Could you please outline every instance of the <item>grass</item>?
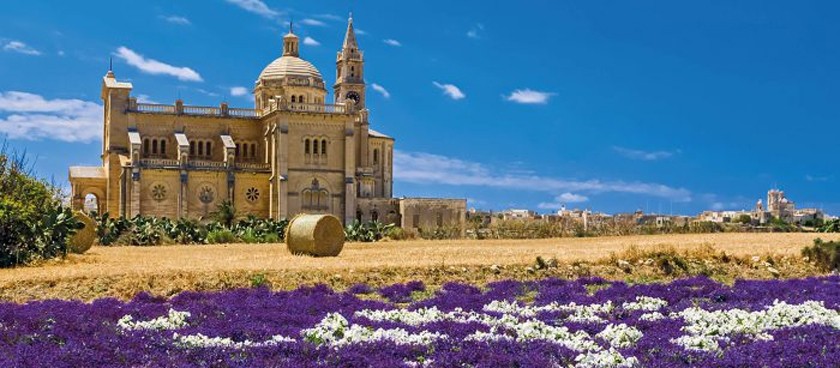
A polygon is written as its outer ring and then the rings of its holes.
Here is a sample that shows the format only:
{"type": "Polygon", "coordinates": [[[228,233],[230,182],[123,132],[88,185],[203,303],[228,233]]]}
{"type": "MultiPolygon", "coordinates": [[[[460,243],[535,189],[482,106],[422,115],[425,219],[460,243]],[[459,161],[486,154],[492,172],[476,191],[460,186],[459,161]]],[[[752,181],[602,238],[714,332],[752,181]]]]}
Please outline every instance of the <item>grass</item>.
{"type": "MultiPolygon", "coordinates": [[[[459,281],[482,285],[488,282],[510,278],[533,279],[550,276],[563,277],[596,276],[634,281],[656,281],[689,275],[702,274],[724,280],[736,277],[769,278],[764,262],[770,260],[783,277],[800,277],[821,273],[818,269],[801,260],[800,249],[811,244],[816,235],[799,233],[753,234],[722,233],[526,240],[472,240],[348,243],[338,258],[317,258],[290,255],[283,244],[232,244],[189,246],[129,247],[95,247],[83,255],[71,255],[66,259],[37,266],[0,270],[0,300],[20,302],[51,298],[90,300],[106,296],[127,299],[142,291],[168,296],[187,290],[213,290],[264,285],[277,289],[292,289],[304,284],[325,283],[339,290],[359,282],[376,286],[421,279],[432,291],[447,281],[459,281]],[[545,260],[556,260],[557,266],[546,268],[537,267],[536,256],[545,260]],[[632,264],[630,272],[615,265],[618,259],[632,264]],[[763,260],[758,264],[750,260],[757,255],[763,260]],[[663,272],[664,259],[670,265],[663,272]]],[[[840,240],[840,235],[819,234],[826,240],[840,240]]]]}

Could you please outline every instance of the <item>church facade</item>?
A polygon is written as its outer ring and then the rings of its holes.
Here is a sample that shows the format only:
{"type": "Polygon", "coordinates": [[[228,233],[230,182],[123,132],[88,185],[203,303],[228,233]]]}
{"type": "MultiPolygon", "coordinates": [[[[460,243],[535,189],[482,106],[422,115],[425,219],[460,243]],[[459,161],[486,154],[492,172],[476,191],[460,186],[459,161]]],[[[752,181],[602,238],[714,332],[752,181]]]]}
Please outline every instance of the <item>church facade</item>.
{"type": "Polygon", "coordinates": [[[101,96],[104,106],[102,166],[69,168],[73,207],[82,209],[86,197],[95,196],[98,211],[114,216],[207,217],[225,200],[231,201],[239,214],[288,219],[298,213],[330,213],[348,223],[354,220],[394,223],[407,228],[427,228],[465,225],[466,201],[462,199],[393,198],[393,161],[394,139],[371,128],[366,100],[364,55],[356,40],[353,23],[350,18],[342,48],[337,54],[333,101],[328,101],[327,86],[319,70],[300,56],[299,38],[291,31],[283,37],[282,55],[271,63],[260,73],[253,90],[255,108],[233,108],[224,103],[212,107],[190,106],[179,100],[173,105],[140,103],[131,94],[132,84],[118,81],[110,69],[102,80],[101,96]]]}

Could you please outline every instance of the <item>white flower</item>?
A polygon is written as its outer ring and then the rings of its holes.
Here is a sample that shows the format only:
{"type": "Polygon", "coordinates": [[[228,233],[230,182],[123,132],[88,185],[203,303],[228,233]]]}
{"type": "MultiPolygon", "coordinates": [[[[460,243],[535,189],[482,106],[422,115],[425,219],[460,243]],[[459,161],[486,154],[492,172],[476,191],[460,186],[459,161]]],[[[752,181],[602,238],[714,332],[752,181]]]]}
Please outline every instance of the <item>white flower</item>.
{"type": "Polygon", "coordinates": [[[131,315],[125,315],[116,323],[119,327],[125,330],[171,330],[181,328],[187,325],[186,319],[192,315],[188,312],[184,311],[177,311],[170,308],[167,315],[147,321],[135,321],[131,315]]]}
{"type": "Polygon", "coordinates": [[[681,329],[688,334],[671,341],[689,349],[702,350],[716,350],[718,346],[716,340],[729,341],[729,337],[736,334],[748,335],[760,340],[772,340],[772,336],[767,332],[783,328],[815,324],[831,326],[840,330],[840,312],[825,308],[822,302],[812,301],[807,301],[801,304],[793,305],[775,300],[773,305],[762,311],[751,312],[738,309],[722,310],[709,312],[699,308],[689,308],[677,313],[672,314],[672,317],[681,317],[687,324],[681,329]]]}
{"type": "Polygon", "coordinates": [[[241,349],[251,347],[273,346],[283,343],[295,342],[295,340],[281,335],[274,335],[271,339],[261,342],[254,342],[247,340],[240,342],[236,342],[229,338],[215,337],[208,337],[202,334],[188,335],[180,335],[174,332],[173,339],[176,345],[187,348],[197,348],[220,347],[241,349]]]}
{"type": "Polygon", "coordinates": [[[657,298],[645,296],[637,296],[635,302],[626,302],[622,304],[622,308],[629,311],[633,311],[637,310],[653,312],[658,310],[668,305],[667,301],[657,298]]]}
{"type": "Polygon", "coordinates": [[[622,323],[617,325],[612,324],[608,325],[605,329],[596,335],[596,336],[608,341],[611,346],[617,348],[626,348],[633,345],[643,336],[642,332],[635,328],[622,323]]]}
{"type": "Polygon", "coordinates": [[[588,352],[578,355],[574,360],[578,363],[574,367],[581,368],[627,368],[640,366],[639,365],[638,359],[634,357],[625,357],[615,349],[611,348],[612,349],[595,352],[588,352]]]}
{"type": "Polygon", "coordinates": [[[656,321],[665,318],[665,317],[662,313],[658,312],[649,312],[651,313],[646,313],[641,315],[638,319],[645,321],[656,321]]]}

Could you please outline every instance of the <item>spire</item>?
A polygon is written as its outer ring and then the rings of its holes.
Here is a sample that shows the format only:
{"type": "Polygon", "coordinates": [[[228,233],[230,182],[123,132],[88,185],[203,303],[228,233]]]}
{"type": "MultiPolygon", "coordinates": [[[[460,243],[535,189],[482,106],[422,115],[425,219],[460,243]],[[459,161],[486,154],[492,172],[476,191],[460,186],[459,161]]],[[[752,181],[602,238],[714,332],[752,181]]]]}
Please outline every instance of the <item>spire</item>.
{"type": "Polygon", "coordinates": [[[353,27],[353,23],[352,12],[351,12],[349,17],[347,30],[346,32],[345,39],[343,45],[343,49],[359,49],[356,41],[355,32],[353,27]]]}
{"type": "Polygon", "coordinates": [[[299,40],[297,36],[293,32],[293,22],[290,21],[289,26],[289,33],[283,37],[283,56],[299,56],[299,40]]]}
{"type": "Polygon", "coordinates": [[[109,67],[107,72],[106,75],[107,78],[115,78],[115,76],[113,72],[113,58],[111,57],[109,57],[109,67]]]}

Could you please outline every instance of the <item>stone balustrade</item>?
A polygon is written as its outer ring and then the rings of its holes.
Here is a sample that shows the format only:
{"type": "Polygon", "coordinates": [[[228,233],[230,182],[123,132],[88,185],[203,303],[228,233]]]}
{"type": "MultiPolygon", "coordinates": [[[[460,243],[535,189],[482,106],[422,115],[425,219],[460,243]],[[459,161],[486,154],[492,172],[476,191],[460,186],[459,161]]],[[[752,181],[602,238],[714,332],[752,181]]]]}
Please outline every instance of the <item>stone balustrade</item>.
{"type": "Polygon", "coordinates": [[[346,114],[351,111],[344,104],[287,103],[275,104],[261,111],[260,110],[243,108],[228,108],[227,104],[222,103],[219,107],[207,106],[194,106],[184,105],[179,101],[174,105],[157,104],[147,103],[138,103],[133,98],[128,110],[132,112],[156,114],[171,114],[197,116],[228,117],[256,119],[275,111],[289,111],[313,113],[340,114],[346,114]]]}

